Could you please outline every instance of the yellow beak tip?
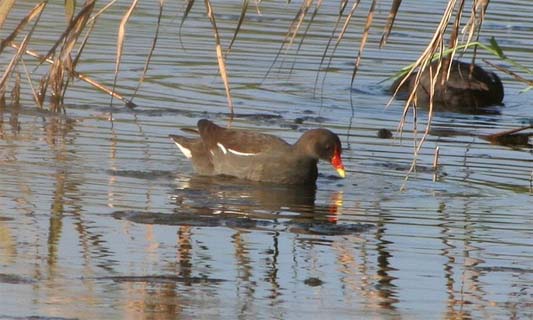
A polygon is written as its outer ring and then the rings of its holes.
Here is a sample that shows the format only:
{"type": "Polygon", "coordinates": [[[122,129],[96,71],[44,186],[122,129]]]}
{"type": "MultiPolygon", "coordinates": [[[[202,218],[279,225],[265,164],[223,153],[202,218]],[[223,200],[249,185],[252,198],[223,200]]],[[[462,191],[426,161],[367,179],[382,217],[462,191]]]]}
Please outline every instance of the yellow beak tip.
{"type": "Polygon", "coordinates": [[[346,174],[344,168],[337,168],[336,170],[338,174],[341,178],[345,178],[346,174]]]}

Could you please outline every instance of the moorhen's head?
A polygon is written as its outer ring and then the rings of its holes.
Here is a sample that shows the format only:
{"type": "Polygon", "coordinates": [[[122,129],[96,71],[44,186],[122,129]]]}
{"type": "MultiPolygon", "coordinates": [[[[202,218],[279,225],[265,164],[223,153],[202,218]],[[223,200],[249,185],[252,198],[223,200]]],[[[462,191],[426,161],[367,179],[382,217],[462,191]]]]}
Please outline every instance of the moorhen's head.
{"type": "Polygon", "coordinates": [[[307,155],[315,159],[319,159],[330,162],[340,176],[344,178],[345,176],[345,172],[341,157],[342,149],[341,143],[339,137],[334,133],[326,129],[321,128],[317,129],[313,129],[305,132],[296,144],[297,148],[301,150],[307,155]]]}

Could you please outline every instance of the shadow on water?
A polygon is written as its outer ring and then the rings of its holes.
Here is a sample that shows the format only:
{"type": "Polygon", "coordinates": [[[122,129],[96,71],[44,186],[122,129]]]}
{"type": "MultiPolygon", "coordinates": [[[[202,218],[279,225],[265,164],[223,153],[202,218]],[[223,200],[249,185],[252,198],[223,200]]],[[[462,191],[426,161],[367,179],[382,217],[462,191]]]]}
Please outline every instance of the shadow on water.
{"type": "Polygon", "coordinates": [[[316,186],[290,186],[255,183],[232,178],[219,176],[215,177],[195,176],[178,181],[175,189],[170,196],[175,207],[172,213],[137,211],[133,210],[113,212],[113,217],[143,224],[174,225],[200,227],[224,227],[240,229],[327,235],[344,235],[362,232],[372,228],[372,224],[356,223],[338,223],[343,194],[339,192],[331,192],[329,203],[325,205],[315,204],[316,192],[316,186]]]}

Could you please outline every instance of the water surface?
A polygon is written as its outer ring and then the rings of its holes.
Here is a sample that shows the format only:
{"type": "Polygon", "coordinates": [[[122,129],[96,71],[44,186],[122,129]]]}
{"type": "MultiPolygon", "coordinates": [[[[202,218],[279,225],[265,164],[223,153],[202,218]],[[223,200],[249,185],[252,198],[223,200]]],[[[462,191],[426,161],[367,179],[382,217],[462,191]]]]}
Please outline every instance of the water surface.
{"type": "MultiPolygon", "coordinates": [[[[340,134],[348,178],[338,179],[329,164],[321,164],[316,189],[254,184],[233,179],[197,177],[167,136],[206,117],[222,125],[228,125],[226,100],[216,63],[212,33],[201,2],[196,4],[181,31],[182,48],[178,39],[183,4],[168,3],[158,45],[146,79],[134,100],[139,106],[134,111],[123,108],[117,100],[111,109],[109,97],[76,80],[66,98],[66,115],[37,110],[27,95],[21,107],[8,106],[2,111],[0,125],[0,319],[35,316],[88,319],[101,318],[225,318],[229,319],[364,318],[467,318],[498,319],[532,317],[533,277],[533,232],[531,186],[533,167],[531,148],[489,144],[482,136],[528,124],[533,120],[531,93],[520,94],[523,84],[500,72],[506,90],[505,107],[495,115],[435,114],[431,133],[422,149],[414,174],[404,181],[412,160],[414,139],[419,139],[427,114],[421,109],[416,136],[410,123],[399,140],[397,127],[402,105],[397,100],[385,109],[389,98],[380,82],[414,59],[428,40],[442,7],[405,3],[387,47],[377,49],[389,5],[378,4],[375,28],[371,29],[369,46],[352,90],[349,86],[353,65],[369,4],[362,4],[344,42],[337,50],[323,85],[315,88],[316,71],[336,18],[337,3],[324,4],[296,58],[296,45],[279,58],[268,73],[289,24],[300,3],[260,3],[260,14],[253,3],[227,63],[237,112],[231,126],[273,133],[293,143],[305,129],[324,126],[340,134]],[[435,147],[440,146],[440,171],[431,169],[435,147]],[[392,130],[395,139],[378,139],[377,132],[383,128],[392,130]]],[[[526,0],[511,4],[491,3],[481,42],[495,36],[508,55],[526,66],[533,66],[531,6],[526,0]]],[[[155,30],[156,4],[142,3],[131,20],[117,90],[129,97],[134,91],[155,30]]],[[[115,29],[128,4],[121,4],[101,18],[101,24],[94,31],[79,70],[110,86],[113,82],[115,29]]],[[[64,28],[63,9],[50,3],[42,19],[48,28],[36,30],[34,50],[49,47],[53,29],[59,34],[64,28]]],[[[224,43],[229,43],[240,13],[240,1],[214,3],[224,43]]],[[[20,18],[32,2],[17,2],[14,13],[20,18]]],[[[500,63],[482,52],[480,56],[500,63]]]]}

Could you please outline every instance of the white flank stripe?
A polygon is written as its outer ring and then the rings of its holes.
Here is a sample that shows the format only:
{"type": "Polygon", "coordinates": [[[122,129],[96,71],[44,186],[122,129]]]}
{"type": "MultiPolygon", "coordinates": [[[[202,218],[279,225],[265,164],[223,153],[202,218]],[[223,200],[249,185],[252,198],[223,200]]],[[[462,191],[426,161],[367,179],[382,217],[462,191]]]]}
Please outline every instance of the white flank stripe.
{"type": "Polygon", "coordinates": [[[227,154],[227,150],[224,145],[220,144],[222,143],[217,143],[217,145],[221,150],[224,154],[227,154]]]}
{"type": "Polygon", "coordinates": [[[192,156],[190,149],[188,149],[179,144],[180,143],[175,142],[175,143],[183,154],[185,155],[185,157],[189,159],[193,157],[192,156]]]}
{"type": "Polygon", "coordinates": [[[256,153],[247,153],[241,152],[228,148],[228,150],[231,154],[232,153],[236,155],[243,156],[254,156],[258,154],[256,153]]]}

